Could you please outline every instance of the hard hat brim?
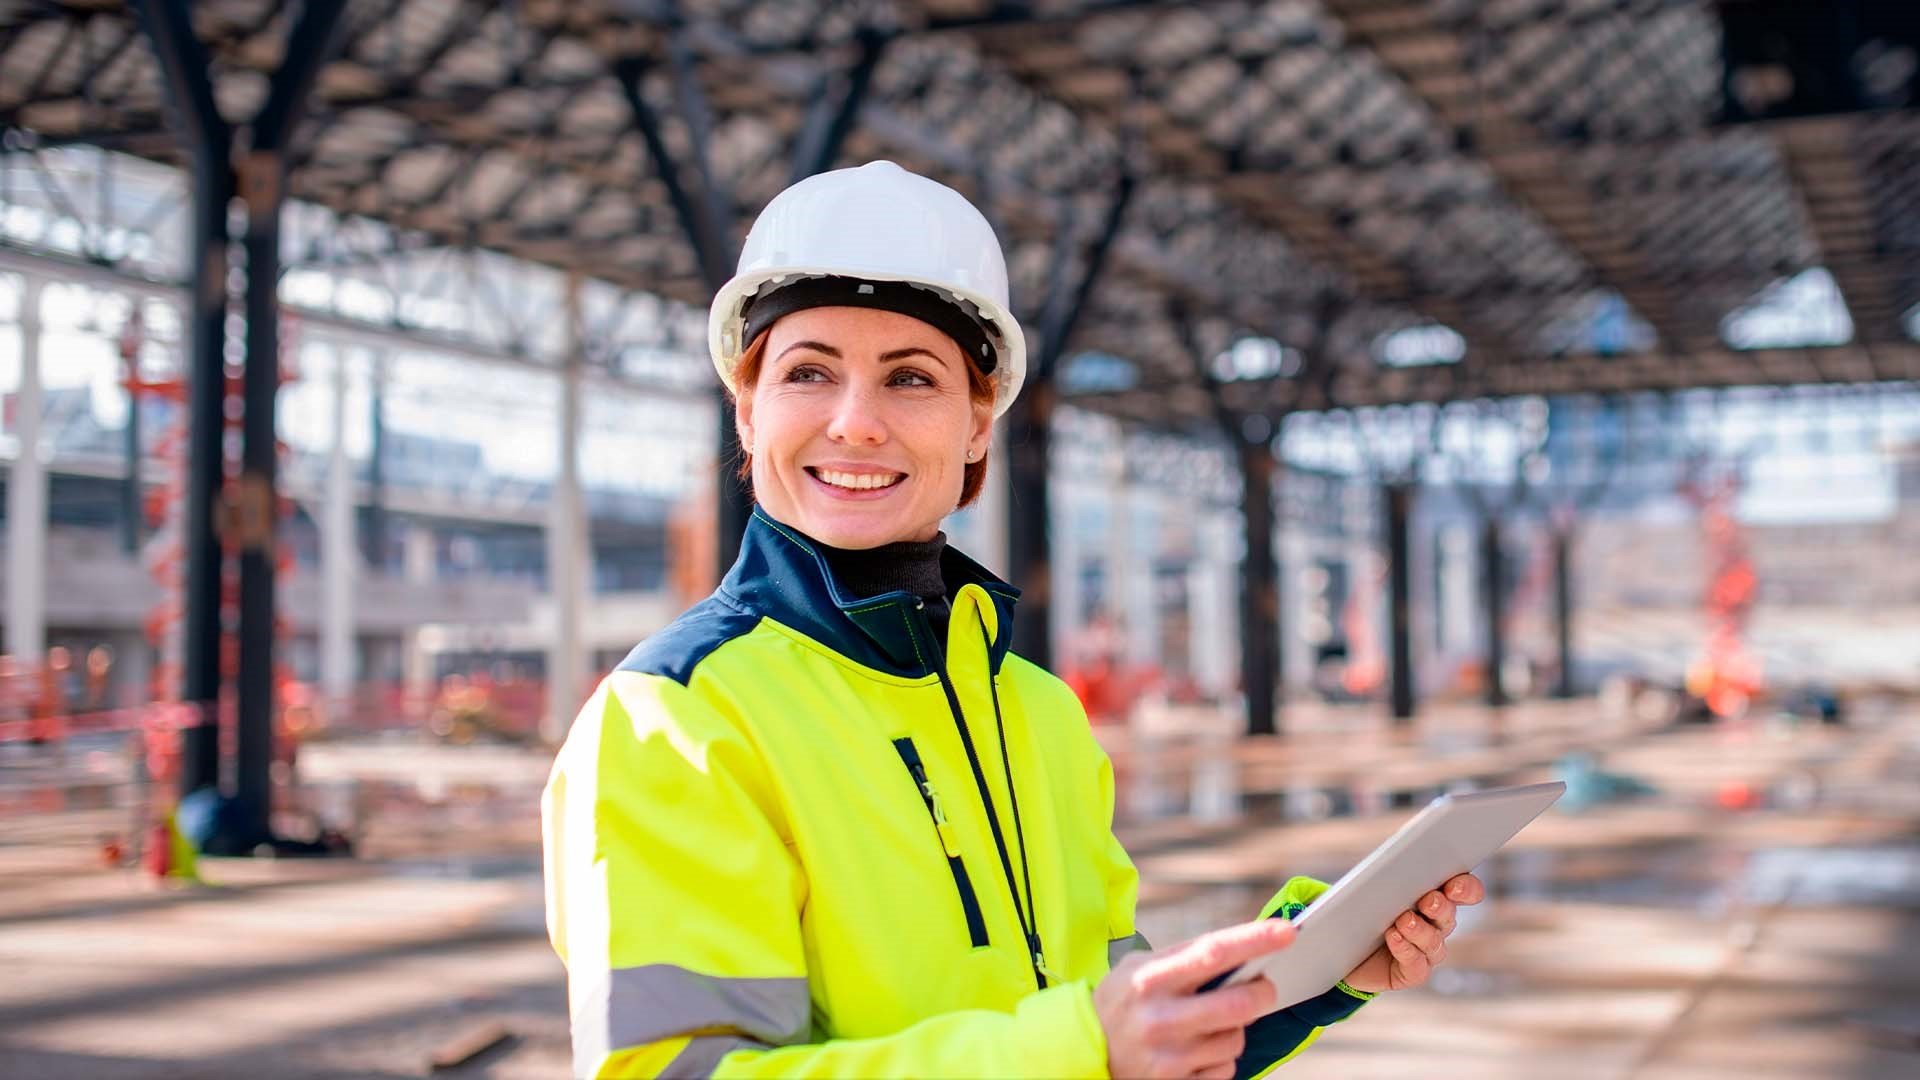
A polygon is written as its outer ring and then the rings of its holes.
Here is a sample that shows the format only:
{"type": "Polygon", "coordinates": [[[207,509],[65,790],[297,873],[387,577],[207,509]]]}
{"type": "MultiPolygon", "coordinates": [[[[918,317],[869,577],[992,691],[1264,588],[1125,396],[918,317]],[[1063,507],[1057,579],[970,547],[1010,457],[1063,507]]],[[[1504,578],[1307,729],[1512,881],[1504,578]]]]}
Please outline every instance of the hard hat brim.
{"type": "MultiPolygon", "coordinates": [[[[865,280],[909,283],[969,304],[998,331],[997,361],[991,378],[995,386],[994,417],[1002,416],[1017,397],[1024,382],[1026,363],[1025,335],[1013,314],[1003,304],[972,290],[913,276],[865,272],[833,271],[834,276],[849,276],[865,280]]],[[[819,267],[771,267],[738,275],[721,288],[710,307],[708,334],[710,357],[721,381],[730,393],[737,391],[732,373],[750,342],[744,340],[744,310],[747,300],[769,285],[791,280],[829,275],[819,267]]]]}

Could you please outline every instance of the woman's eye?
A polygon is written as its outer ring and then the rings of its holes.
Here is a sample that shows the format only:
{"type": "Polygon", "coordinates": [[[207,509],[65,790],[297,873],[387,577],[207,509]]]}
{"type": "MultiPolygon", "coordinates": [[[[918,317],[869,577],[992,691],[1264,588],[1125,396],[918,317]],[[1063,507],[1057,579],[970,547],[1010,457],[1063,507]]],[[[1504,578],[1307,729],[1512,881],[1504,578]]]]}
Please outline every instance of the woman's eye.
{"type": "Polygon", "coordinates": [[[825,381],[827,375],[817,367],[803,366],[791,369],[787,376],[787,382],[816,382],[825,381]]]}
{"type": "Polygon", "coordinates": [[[901,386],[930,386],[934,385],[932,380],[922,373],[910,370],[902,370],[894,373],[889,381],[890,385],[901,386]]]}

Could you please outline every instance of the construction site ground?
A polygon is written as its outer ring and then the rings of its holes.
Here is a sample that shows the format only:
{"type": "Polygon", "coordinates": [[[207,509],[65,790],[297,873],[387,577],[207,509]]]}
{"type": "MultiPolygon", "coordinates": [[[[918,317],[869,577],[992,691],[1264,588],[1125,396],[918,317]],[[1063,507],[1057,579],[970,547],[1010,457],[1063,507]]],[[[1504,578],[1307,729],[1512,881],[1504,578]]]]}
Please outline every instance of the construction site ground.
{"type": "MultiPolygon", "coordinates": [[[[1429,708],[1410,730],[1390,727],[1375,707],[1291,709],[1289,737],[1247,741],[1194,711],[1151,711],[1130,730],[1102,729],[1119,771],[1121,835],[1142,870],[1141,929],[1163,944],[1250,916],[1286,875],[1338,876],[1434,792],[1461,783],[1521,782],[1565,772],[1574,753],[1603,774],[1646,782],[1652,793],[1613,799],[1602,782],[1575,811],[1549,813],[1481,870],[1492,898],[1462,921],[1447,964],[1425,989],[1382,996],[1285,1069],[1297,1077],[1630,1078],[1920,1077],[1920,703],[1882,698],[1854,703],[1843,724],[1672,725],[1663,715],[1605,717],[1594,702],[1429,708]]],[[[301,789],[318,812],[353,825],[360,853],[352,859],[204,859],[201,885],[157,884],[138,870],[103,865],[100,839],[131,829],[130,796],[109,749],[0,760],[0,805],[19,808],[0,817],[0,1069],[6,1080],[564,1076],[570,1068],[563,974],[544,937],[536,807],[547,755],[520,747],[453,747],[395,737],[307,745],[300,754],[301,789]],[[42,797],[50,783],[87,793],[55,802],[42,797]]]]}

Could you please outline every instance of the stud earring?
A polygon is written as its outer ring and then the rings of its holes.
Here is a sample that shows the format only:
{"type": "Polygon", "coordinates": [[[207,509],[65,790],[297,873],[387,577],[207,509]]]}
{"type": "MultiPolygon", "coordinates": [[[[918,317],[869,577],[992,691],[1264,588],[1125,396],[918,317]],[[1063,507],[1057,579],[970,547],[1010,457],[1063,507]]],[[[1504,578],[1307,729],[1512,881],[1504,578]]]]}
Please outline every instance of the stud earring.
{"type": "Polygon", "coordinates": [[[978,451],[969,449],[966,454],[966,461],[969,463],[977,462],[979,455],[978,451]]]}

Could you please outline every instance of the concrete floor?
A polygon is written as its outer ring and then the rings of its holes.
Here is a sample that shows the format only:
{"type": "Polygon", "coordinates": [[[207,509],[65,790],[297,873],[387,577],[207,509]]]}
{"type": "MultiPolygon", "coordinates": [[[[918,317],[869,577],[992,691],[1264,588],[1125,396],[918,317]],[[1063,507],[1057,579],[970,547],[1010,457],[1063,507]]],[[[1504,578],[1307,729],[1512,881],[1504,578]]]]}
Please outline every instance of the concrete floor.
{"type": "MultiPolygon", "coordinates": [[[[1478,710],[1433,710],[1413,736],[1384,728],[1370,710],[1310,710],[1288,739],[1252,744],[1103,731],[1117,759],[1126,811],[1119,829],[1143,870],[1142,929],[1165,944],[1251,914],[1279,879],[1295,871],[1335,877],[1450,776],[1497,782],[1544,777],[1570,748],[1599,747],[1606,769],[1635,774],[1661,789],[1652,797],[1543,818],[1483,871],[1494,894],[1455,935],[1452,959],[1427,989],[1382,997],[1285,1070],[1294,1077],[1897,1078],[1920,1076],[1920,705],[1888,702],[1859,710],[1848,728],[1656,729],[1600,722],[1590,705],[1521,706],[1501,718],[1497,739],[1478,710]],[[1747,784],[1764,805],[1741,811],[1719,805],[1729,783],[1747,784]]],[[[548,1077],[567,1074],[567,1035],[561,973],[543,938],[534,801],[545,766],[532,751],[395,745],[308,747],[302,769],[322,803],[363,811],[362,858],[350,861],[216,861],[205,866],[208,888],[167,888],[98,864],[96,838],[126,828],[125,809],[67,809],[0,816],[0,1076],[8,1078],[371,1078],[427,1075],[435,1049],[501,1024],[510,1038],[447,1076],[548,1077]]],[[[0,806],[9,786],[46,771],[0,761],[0,806]]]]}

